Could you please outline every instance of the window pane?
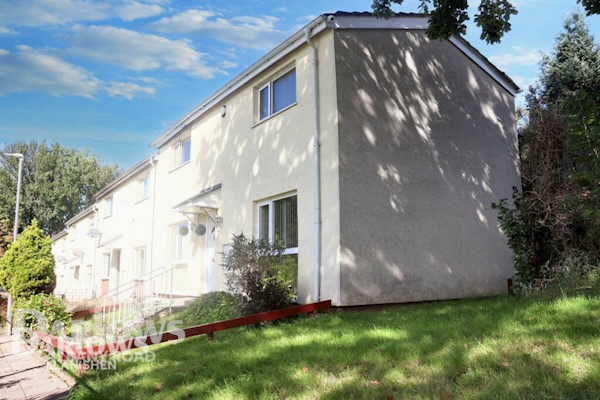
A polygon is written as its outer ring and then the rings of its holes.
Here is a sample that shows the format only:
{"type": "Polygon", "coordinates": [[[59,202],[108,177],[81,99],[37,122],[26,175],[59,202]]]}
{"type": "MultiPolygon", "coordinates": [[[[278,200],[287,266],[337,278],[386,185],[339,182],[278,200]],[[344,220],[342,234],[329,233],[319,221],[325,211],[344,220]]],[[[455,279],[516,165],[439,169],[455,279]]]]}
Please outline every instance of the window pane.
{"type": "Polygon", "coordinates": [[[142,188],[141,187],[142,193],[142,198],[146,198],[149,197],[149,178],[147,177],[145,178],[144,178],[141,184],[142,188]]]}
{"type": "Polygon", "coordinates": [[[265,86],[259,93],[259,119],[261,120],[265,118],[270,115],[269,104],[269,86],[265,86]]]}
{"type": "Polygon", "coordinates": [[[104,267],[105,277],[109,277],[110,276],[111,258],[109,254],[105,254],[104,257],[104,267]]]}
{"type": "Polygon", "coordinates": [[[263,206],[259,207],[259,239],[263,239],[268,240],[269,238],[269,208],[268,204],[263,206]]]}
{"type": "Polygon", "coordinates": [[[274,216],[275,240],[283,242],[284,246],[288,248],[298,247],[298,234],[297,211],[297,196],[293,196],[288,198],[282,199],[274,202],[274,216]]]}
{"type": "Polygon", "coordinates": [[[296,78],[295,69],[294,69],[273,82],[273,114],[292,104],[296,101],[296,78]]]}
{"type": "Polygon", "coordinates": [[[182,164],[190,160],[191,148],[191,139],[186,139],[188,140],[184,140],[181,144],[181,161],[180,163],[182,164]]]}

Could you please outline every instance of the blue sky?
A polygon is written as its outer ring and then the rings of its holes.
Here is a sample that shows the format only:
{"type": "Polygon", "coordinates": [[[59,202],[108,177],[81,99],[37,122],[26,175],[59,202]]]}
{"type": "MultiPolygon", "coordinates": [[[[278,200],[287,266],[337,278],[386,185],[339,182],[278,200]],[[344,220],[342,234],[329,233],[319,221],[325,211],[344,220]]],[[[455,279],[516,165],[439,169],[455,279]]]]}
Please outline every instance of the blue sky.
{"type": "MultiPolygon", "coordinates": [[[[307,0],[265,1],[253,0],[205,1],[133,0],[97,1],[91,0],[0,0],[0,145],[19,140],[39,139],[79,148],[86,148],[99,156],[102,161],[128,168],[153,151],[148,144],[204,99],[272,48],[319,14],[336,11],[370,11],[371,0],[347,0],[325,1],[307,0]]],[[[576,0],[512,0],[520,13],[511,20],[513,27],[500,44],[490,46],[480,40],[477,28],[471,24],[466,39],[525,89],[537,76],[540,53],[549,53],[567,15],[577,8],[576,0]]],[[[586,20],[596,38],[600,36],[600,16],[592,16],[586,20]]],[[[416,12],[418,0],[406,0],[397,11],[416,12]]],[[[470,1],[472,8],[479,2],[470,1]]]]}

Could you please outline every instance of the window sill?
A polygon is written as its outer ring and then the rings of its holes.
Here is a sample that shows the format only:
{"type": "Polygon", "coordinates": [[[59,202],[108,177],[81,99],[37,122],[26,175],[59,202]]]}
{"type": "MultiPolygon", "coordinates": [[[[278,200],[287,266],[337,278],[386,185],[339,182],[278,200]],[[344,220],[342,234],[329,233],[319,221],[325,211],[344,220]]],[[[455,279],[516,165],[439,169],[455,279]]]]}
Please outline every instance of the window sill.
{"type": "Polygon", "coordinates": [[[172,266],[176,268],[187,268],[187,266],[188,262],[185,260],[172,260],[171,263],[172,266]]]}
{"type": "Polygon", "coordinates": [[[111,279],[108,277],[103,277],[102,276],[101,281],[107,281],[111,279]]]}
{"type": "Polygon", "coordinates": [[[102,218],[107,219],[113,216],[112,215],[112,214],[108,215],[107,215],[102,218]]]}
{"type": "Polygon", "coordinates": [[[191,160],[189,160],[175,167],[168,172],[171,173],[191,163],[191,160]]]}
{"type": "Polygon", "coordinates": [[[268,116],[255,123],[251,128],[254,128],[259,125],[275,117],[298,104],[297,101],[293,103],[275,113],[268,116]]]}
{"type": "Polygon", "coordinates": [[[149,199],[149,196],[147,196],[145,197],[140,199],[135,202],[134,204],[136,204],[136,205],[141,203],[149,199]]]}

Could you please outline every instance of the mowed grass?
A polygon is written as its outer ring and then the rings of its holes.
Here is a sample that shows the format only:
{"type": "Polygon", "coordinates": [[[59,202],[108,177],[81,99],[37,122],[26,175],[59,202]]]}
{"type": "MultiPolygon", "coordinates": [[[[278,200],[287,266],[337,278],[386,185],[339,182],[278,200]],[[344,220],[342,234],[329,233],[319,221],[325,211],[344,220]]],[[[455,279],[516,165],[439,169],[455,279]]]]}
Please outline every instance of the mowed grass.
{"type": "Polygon", "coordinates": [[[165,344],[151,348],[157,357],[154,362],[118,362],[116,371],[93,371],[88,373],[71,395],[70,399],[402,399],[492,399],[496,398],[535,399],[600,399],[600,298],[596,295],[576,295],[559,299],[499,297],[396,306],[381,310],[332,312],[260,329],[248,328],[216,333],[213,342],[203,336],[187,339],[179,344],[165,344]]]}

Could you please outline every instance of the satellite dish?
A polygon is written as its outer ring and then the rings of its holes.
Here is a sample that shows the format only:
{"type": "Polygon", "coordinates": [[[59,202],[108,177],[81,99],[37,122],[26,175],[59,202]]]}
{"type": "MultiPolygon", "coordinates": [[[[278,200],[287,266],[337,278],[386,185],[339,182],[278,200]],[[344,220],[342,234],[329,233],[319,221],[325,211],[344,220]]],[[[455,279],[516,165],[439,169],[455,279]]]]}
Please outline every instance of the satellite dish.
{"type": "Polygon", "coordinates": [[[83,255],[84,251],[84,250],[80,248],[76,248],[72,250],[73,255],[79,257],[83,255]]]}
{"type": "Polygon", "coordinates": [[[101,232],[97,229],[93,228],[88,231],[87,236],[94,238],[96,238],[100,236],[101,234],[101,232]]]}
{"type": "Polygon", "coordinates": [[[62,264],[66,264],[67,262],[67,261],[66,257],[65,257],[61,255],[56,258],[57,262],[61,263],[62,264]]]}
{"type": "Polygon", "coordinates": [[[195,228],[194,231],[198,236],[202,236],[205,235],[206,231],[206,226],[202,224],[198,224],[195,228]]]}
{"type": "Polygon", "coordinates": [[[183,225],[179,227],[178,230],[179,235],[184,236],[186,236],[189,232],[189,227],[188,229],[187,225],[183,225]]]}

